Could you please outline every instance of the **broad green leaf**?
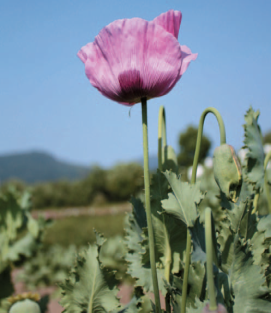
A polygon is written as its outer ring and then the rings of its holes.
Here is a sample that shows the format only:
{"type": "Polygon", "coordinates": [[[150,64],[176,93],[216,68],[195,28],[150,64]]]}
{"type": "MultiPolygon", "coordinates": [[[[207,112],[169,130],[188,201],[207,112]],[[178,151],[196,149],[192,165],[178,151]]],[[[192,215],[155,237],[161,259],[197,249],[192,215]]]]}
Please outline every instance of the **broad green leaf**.
{"type": "Polygon", "coordinates": [[[37,238],[39,234],[39,225],[38,221],[33,218],[32,217],[30,213],[28,211],[27,214],[27,227],[28,231],[32,234],[33,237],[37,238]]]}
{"type": "Polygon", "coordinates": [[[114,238],[114,237],[110,238],[109,240],[105,239],[103,235],[94,230],[96,237],[96,242],[98,249],[98,260],[100,264],[100,268],[103,270],[104,278],[106,282],[110,288],[118,284],[122,277],[120,272],[117,272],[118,267],[124,266],[124,257],[127,252],[124,245],[121,241],[122,240],[120,236],[114,238]],[[120,276],[116,275],[119,274],[120,276]]]}
{"type": "Polygon", "coordinates": [[[40,250],[34,255],[36,256],[31,258],[23,265],[23,272],[17,276],[18,280],[24,282],[29,290],[34,290],[41,286],[44,287],[44,285],[48,286],[52,286],[64,280],[67,276],[72,266],[77,253],[77,248],[73,245],[71,245],[67,248],[55,244],[40,250]]]}
{"type": "Polygon", "coordinates": [[[247,180],[253,185],[256,190],[263,190],[264,186],[264,152],[263,147],[262,136],[260,128],[258,124],[259,111],[255,112],[250,106],[250,108],[245,116],[246,125],[244,125],[245,135],[244,144],[248,151],[246,155],[246,172],[247,180]]]}
{"type": "Polygon", "coordinates": [[[220,194],[220,190],[215,181],[214,176],[212,170],[206,168],[202,176],[197,179],[200,183],[200,188],[201,190],[205,195],[204,199],[203,199],[198,208],[198,209],[200,216],[200,220],[204,222],[205,208],[209,206],[212,210],[213,218],[218,226],[221,220],[222,222],[225,217],[223,210],[221,210],[220,205],[219,206],[220,202],[218,195],[220,194]]]}
{"type": "Polygon", "coordinates": [[[18,240],[11,246],[6,250],[4,255],[3,256],[3,260],[6,261],[14,261],[12,262],[19,260],[20,256],[31,257],[32,253],[36,250],[39,243],[36,238],[31,235],[33,234],[27,233],[25,236],[18,240]]]}
{"type": "Polygon", "coordinates": [[[260,312],[264,313],[271,312],[271,299],[270,294],[271,290],[264,286],[265,278],[260,266],[253,264],[253,260],[251,255],[246,244],[242,243],[237,235],[235,241],[234,256],[233,263],[230,270],[230,279],[232,286],[234,294],[234,299],[233,312],[239,313],[260,312]]]}
{"type": "Polygon", "coordinates": [[[271,241],[271,215],[268,215],[268,216],[260,218],[260,219],[257,225],[257,232],[255,232],[251,240],[252,250],[253,255],[254,263],[255,264],[262,266],[265,271],[270,264],[270,255],[269,248],[271,241]]]}
{"type": "MultiPolygon", "coordinates": [[[[125,243],[127,247],[128,251],[125,258],[128,263],[128,268],[127,273],[137,280],[135,286],[142,286],[145,292],[153,292],[153,288],[151,270],[148,255],[148,242],[146,234],[147,231],[145,227],[146,223],[146,215],[142,214],[145,210],[142,202],[136,199],[132,199],[133,210],[132,214],[129,214],[127,224],[125,228],[126,234],[125,239],[125,243]],[[142,231],[145,230],[145,233],[142,231]]],[[[159,287],[165,295],[164,280],[164,271],[159,268],[157,270],[159,287]]]]}
{"type": "MultiPolygon", "coordinates": [[[[187,307],[191,306],[195,307],[195,298],[199,298],[203,301],[206,297],[206,280],[205,267],[202,262],[198,261],[199,262],[192,262],[189,267],[188,286],[188,290],[186,302],[187,307]]],[[[172,287],[168,290],[172,297],[172,304],[175,311],[180,310],[181,306],[182,297],[181,297],[183,285],[183,270],[182,272],[182,276],[178,277],[174,275],[173,278],[172,287]]]]}
{"type": "Polygon", "coordinates": [[[192,185],[182,181],[175,175],[177,174],[167,171],[163,174],[165,175],[172,190],[172,193],[169,193],[169,198],[162,201],[162,206],[165,211],[165,213],[174,216],[178,220],[184,222],[188,227],[193,226],[198,215],[197,207],[200,203],[204,197],[199,187],[200,183],[197,183],[192,185]]]}
{"type": "Polygon", "coordinates": [[[2,272],[9,263],[21,260],[22,257],[30,257],[40,244],[42,234],[44,229],[48,223],[43,219],[34,220],[29,212],[30,208],[29,203],[29,193],[18,194],[14,189],[9,189],[8,191],[0,195],[0,272],[2,272]]]}
{"type": "Polygon", "coordinates": [[[199,222],[199,218],[198,217],[193,227],[190,227],[189,229],[191,236],[193,251],[192,255],[191,256],[191,261],[194,262],[201,261],[202,263],[206,262],[206,256],[205,237],[205,230],[203,226],[204,225],[199,222]]]}
{"type": "Polygon", "coordinates": [[[151,206],[153,227],[154,231],[155,243],[157,254],[157,261],[161,260],[165,271],[166,266],[170,267],[171,271],[175,272],[179,272],[180,268],[180,261],[184,252],[186,248],[186,225],[183,223],[178,223],[172,216],[164,214],[160,214],[164,211],[161,204],[163,200],[167,198],[169,189],[168,186],[168,182],[166,178],[162,173],[158,171],[152,178],[151,191],[151,206]]]}
{"type": "Polygon", "coordinates": [[[62,288],[62,298],[60,302],[65,309],[65,312],[70,313],[103,313],[112,311],[119,306],[117,298],[116,299],[117,289],[109,287],[106,283],[103,272],[97,259],[98,255],[97,247],[93,246],[89,246],[87,250],[78,254],[76,261],[75,266],[71,271],[69,278],[59,286],[62,288]]]}
{"type": "Polygon", "coordinates": [[[247,212],[252,210],[252,199],[254,196],[250,187],[247,183],[246,181],[243,181],[239,197],[236,203],[232,202],[226,198],[223,194],[223,193],[220,194],[221,200],[221,206],[223,210],[226,210],[225,214],[228,218],[230,221],[232,230],[235,233],[239,232],[242,219],[246,213],[247,212]]]}
{"type": "Polygon", "coordinates": [[[233,260],[234,249],[233,242],[234,238],[234,234],[230,227],[230,223],[227,219],[222,225],[221,229],[219,230],[219,234],[217,240],[220,246],[221,256],[221,266],[222,270],[226,273],[228,273],[233,260]]]}
{"type": "Polygon", "coordinates": [[[120,313],[149,313],[153,311],[152,306],[152,302],[150,298],[146,295],[145,296],[141,287],[136,287],[135,290],[134,295],[130,302],[120,311],[117,312],[120,313]]]}
{"type": "MultiPolygon", "coordinates": [[[[120,274],[120,271],[124,268],[125,268],[126,263],[125,265],[124,257],[127,252],[127,250],[124,244],[124,242],[123,237],[118,235],[118,236],[108,238],[102,246],[102,247],[99,254],[99,258],[102,264],[107,268],[113,270],[117,270],[118,274],[120,274]]],[[[122,277],[118,277],[119,280],[122,277]]]]}
{"type": "MultiPolygon", "coordinates": [[[[193,249],[193,252],[191,257],[191,261],[194,262],[200,261],[203,263],[207,262],[206,261],[206,256],[205,235],[205,228],[202,223],[200,223],[199,217],[198,217],[195,222],[194,226],[193,227],[189,227],[189,231],[190,231],[193,249]]],[[[218,264],[218,260],[220,259],[219,250],[217,244],[215,228],[215,226],[212,219],[212,227],[213,229],[212,234],[212,238],[214,254],[214,262],[217,266],[218,264]]]]}
{"type": "Polygon", "coordinates": [[[4,231],[9,240],[13,240],[16,238],[18,230],[22,227],[24,220],[24,213],[18,203],[16,198],[14,194],[10,192],[8,192],[4,195],[0,196],[0,232],[4,231]]]}
{"type": "Polygon", "coordinates": [[[218,232],[219,234],[217,240],[220,246],[222,267],[223,271],[228,272],[233,260],[234,254],[234,238],[237,233],[241,233],[245,237],[248,239],[251,234],[250,223],[251,219],[250,214],[252,207],[252,200],[250,200],[251,196],[249,187],[245,181],[243,182],[241,190],[237,203],[230,202],[222,193],[221,196],[221,205],[220,209],[224,211],[224,220],[219,223],[218,232]]]}
{"type": "MultiPolygon", "coordinates": [[[[155,239],[156,261],[158,270],[159,288],[165,296],[164,280],[170,282],[172,273],[179,273],[181,267],[181,261],[186,248],[186,242],[187,228],[184,223],[176,221],[176,219],[170,215],[162,214],[163,210],[161,204],[162,200],[167,198],[169,190],[169,184],[164,174],[159,171],[152,177],[151,190],[151,203],[152,221],[155,239]]],[[[145,239],[142,244],[146,252],[143,254],[142,263],[144,267],[149,267],[150,262],[148,242],[145,239]]]]}

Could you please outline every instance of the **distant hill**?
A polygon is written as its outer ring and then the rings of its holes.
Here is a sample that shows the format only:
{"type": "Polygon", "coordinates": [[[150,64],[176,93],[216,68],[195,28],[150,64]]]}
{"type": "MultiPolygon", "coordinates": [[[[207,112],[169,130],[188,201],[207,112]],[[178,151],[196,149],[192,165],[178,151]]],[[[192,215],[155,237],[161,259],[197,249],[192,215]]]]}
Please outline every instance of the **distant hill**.
{"type": "Polygon", "coordinates": [[[7,180],[15,178],[19,179],[25,182],[30,183],[49,181],[54,181],[62,179],[74,180],[79,179],[84,177],[88,174],[91,169],[90,167],[85,167],[72,164],[60,160],[45,152],[35,152],[22,153],[0,156],[0,183],[7,180]]]}

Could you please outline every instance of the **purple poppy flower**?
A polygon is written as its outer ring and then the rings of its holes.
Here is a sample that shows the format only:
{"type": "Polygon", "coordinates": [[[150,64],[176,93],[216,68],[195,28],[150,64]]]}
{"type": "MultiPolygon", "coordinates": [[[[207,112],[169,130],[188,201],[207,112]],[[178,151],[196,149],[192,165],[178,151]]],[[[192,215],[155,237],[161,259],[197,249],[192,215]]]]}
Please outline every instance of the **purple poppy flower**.
{"type": "Polygon", "coordinates": [[[110,99],[126,105],[130,106],[141,101],[144,97],[148,99],[158,97],[167,94],[174,86],[186,70],[191,60],[195,60],[198,54],[192,54],[190,49],[186,46],[181,46],[177,40],[182,16],[181,12],[171,10],[157,17],[151,22],[138,18],[117,20],[102,29],[94,41],[81,48],[78,54],[79,58],[84,62],[86,74],[91,84],[99,90],[102,94],[110,99]]]}

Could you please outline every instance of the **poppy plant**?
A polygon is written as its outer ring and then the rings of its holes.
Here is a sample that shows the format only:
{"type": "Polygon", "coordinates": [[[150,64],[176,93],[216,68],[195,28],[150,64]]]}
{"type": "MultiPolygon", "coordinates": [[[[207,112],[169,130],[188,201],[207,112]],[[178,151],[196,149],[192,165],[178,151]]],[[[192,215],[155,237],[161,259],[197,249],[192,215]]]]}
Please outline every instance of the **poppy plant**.
{"type": "Polygon", "coordinates": [[[181,23],[182,15],[179,11],[171,10],[160,15],[150,22],[140,18],[124,19],[115,21],[103,28],[93,42],[81,48],[78,55],[85,65],[85,71],[90,83],[100,91],[105,96],[114,101],[130,106],[141,101],[142,98],[149,99],[165,95],[173,88],[186,70],[191,60],[195,60],[198,54],[193,54],[188,47],[179,44],[178,39],[179,28],[181,23]]]}
{"type": "Polygon", "coordinates": [[[148,144],[147,111],[147,100],[167,94],[174,86],[186,70],[191,60],[195,60],[198,54],[193,54],[188,47],[180,45],[177,39],[182,16],[181,12],[171,10],[160,15],[151,22],[138,18],[118,20],[113,22],[101,30],[93,43],[89,43],[78,52],[79,58],[84,62],[86,74],[92,85],[98,89],[102,94],[110,99],[129,106],[141,102],[142,110],[143,151],[144,155],[144,173],[145,205],[148,233],[149,249],[153,288],[155,299],[156,313],[162,313],[161,308],[156,267],[154,237],[151,213],[148,144]]]}

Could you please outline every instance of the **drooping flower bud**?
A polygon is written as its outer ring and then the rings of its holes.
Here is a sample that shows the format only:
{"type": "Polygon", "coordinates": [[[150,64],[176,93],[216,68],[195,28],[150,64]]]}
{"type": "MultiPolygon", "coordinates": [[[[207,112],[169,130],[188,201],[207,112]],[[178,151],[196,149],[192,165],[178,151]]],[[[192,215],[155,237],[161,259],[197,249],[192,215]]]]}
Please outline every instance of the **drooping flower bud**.
{"type": "Polygon", "coordinates": [[[225,194],[227,198],[233,202],[236,202],[238,198],[240,192],[242,181],[241,166],[233,148],[233,147],[227,144],[223,144],[215,149],[213,159],[214,157],[214,176],[217,183],[221,191],[225,194]]]}

